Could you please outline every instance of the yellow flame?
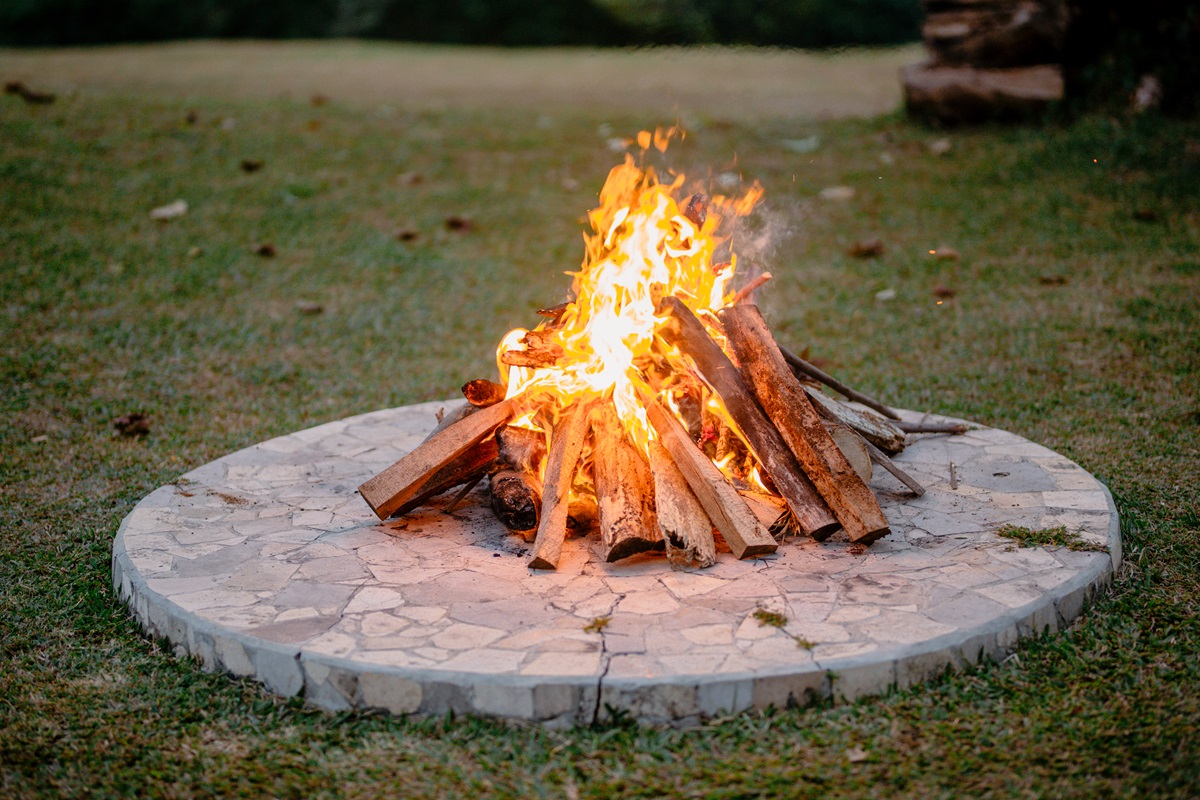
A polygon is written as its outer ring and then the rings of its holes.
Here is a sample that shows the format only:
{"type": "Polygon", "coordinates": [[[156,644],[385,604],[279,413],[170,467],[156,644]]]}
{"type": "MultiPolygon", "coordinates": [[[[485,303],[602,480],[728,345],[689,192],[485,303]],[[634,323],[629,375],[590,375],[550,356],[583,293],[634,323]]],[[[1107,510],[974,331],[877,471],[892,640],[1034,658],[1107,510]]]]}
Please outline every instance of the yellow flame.
{"type": "MultiPolygon", "coordinates": [[[[643,448],[653,435],[637,392],[648,388],[648,379],[637,365],[650,358],[666,363],[670,371],[686,374],[689,368],[680,354],[654,335],[663,322],[654,315],[660,298],[676,294],[693,311],[710,314],[725,306],[738,260],[732,253],[714,263],[714,256],[724,241],[716,233],[724,217],[747,214],[763,195],[757,184],[738,200],[718,196],[709,199],[705,219],[689,219],[680,206],[686,176],[674,175],[669,185],[660,182],[654,168],[640,168],[631,154],[611,170],[600,193],[600,205],[587,214],[592,233],[585,235],[585,258],[579,272],[573,273],[572,300],[557,320],[539,325],[564,352],[553,366],[541,368],[513,367],[499,363],[501,376],[510,397],[522,392],[547,393],[552,397],[548,412],[551,425],[562,410],[578,400],[611,395],[625,431],[643,448]]],[[[653,146],[663,152],[676,129],[639,132],[637,140],[643,151],[653,146]]],[[[498,359],[507,351],[524,350],[525,329],[516,329],[505,336],[497,352],[498,359]]],[[[532,420],[522,420],[523,425],[538,427],[532,420]]]]}

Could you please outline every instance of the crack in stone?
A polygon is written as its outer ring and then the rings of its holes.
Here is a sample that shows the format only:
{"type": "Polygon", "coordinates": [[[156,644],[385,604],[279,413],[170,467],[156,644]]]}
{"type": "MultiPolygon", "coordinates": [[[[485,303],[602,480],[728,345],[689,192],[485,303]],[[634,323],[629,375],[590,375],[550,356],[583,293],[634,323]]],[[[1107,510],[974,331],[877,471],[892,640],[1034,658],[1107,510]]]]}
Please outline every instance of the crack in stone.
{"type": "MultiPolygon", "coordinates": [[[[600,654],[602,668],[597,678],[596,689],[596,698],[592,713],[591,726],[598,725],[602,699],[603,682],[611,666],[611,656],[607,650],[607,642],[603,627],[598,632],[601,639],[601,649],[600,654]]],[[[627,595],[624,593],[616,595],[608,611],[610,617],[620,602],[627,595]]]]}

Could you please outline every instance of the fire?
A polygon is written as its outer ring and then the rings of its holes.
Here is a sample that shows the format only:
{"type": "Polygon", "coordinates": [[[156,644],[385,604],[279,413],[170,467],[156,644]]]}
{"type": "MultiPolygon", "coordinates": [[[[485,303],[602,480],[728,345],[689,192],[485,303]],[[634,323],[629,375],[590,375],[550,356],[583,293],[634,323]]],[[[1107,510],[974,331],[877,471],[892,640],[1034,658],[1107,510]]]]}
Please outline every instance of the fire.
{"type": "MultiPolygon", "coordinates": [[[[588,214],[591,231],[585,235],[586,254],[581,269],[573,274],[572,299],[557,317],[531,330],[515,329],[504,337],[496,354],[508,398],[524,393],[551,397],[538,412],[513,423],[538,430],[549,430],[564,410],[578,401],[611,396],[626,433],[643,451],[655,436],[638,393],[658,394],[678,416],[680,410],[671,395],[672,386],[696,381],[682,355],[657,335],[667,320],[654,314],[662,297],[674,294],[709,324],[716,339],[722,339],[712,316],[735,297],[729,288],[737,267],[728,232],[722,228],[723,221],[748,214],[763,194],[757,183],[742,198],[696,195],[684,198],[685,175],[675,173],[669,183],[661,182],[654,168],[639,166],[632,155],[611,170],[600,193],[600,205],[588,214]],[[509,366],[503,356],[528,350],[532,344],[557,356],[550,366],[509,366]]],[[[637,139],[644,152],[652,146],[663,152],[676,129],[641,132],[637,139]]],[[[709,395],[705,406],[731,424],[716,395],[709,395]]],[[[723,466],[729,467],[733,454],[725,454],[723,466]]]]}

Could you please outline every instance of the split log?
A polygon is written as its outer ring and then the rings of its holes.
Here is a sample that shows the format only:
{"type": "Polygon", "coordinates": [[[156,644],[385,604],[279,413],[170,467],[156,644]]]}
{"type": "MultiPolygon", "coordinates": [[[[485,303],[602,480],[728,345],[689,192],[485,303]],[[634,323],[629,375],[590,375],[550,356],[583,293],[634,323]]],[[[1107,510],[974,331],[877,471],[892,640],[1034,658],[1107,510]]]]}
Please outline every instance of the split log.
{"type": "Polygon", "coordinates": [[[906,441],[904,432],[893,422],[850,406],[826,395],[818,389],[806,386],[805,391],[819,413],[828,420],[836,421],[849,426],[871,443],[888,453],[897,453],[904,449],[906,441]]]}
{"type": "Polygon", "coordinates": [[[535,475],[522,471],[507,469],[498,472],[491,477],[490,486],[491,504],[498,518],[508,530],[528,540],[532,540],[538,527],[542,497],[542,485],[535,475]]]}
{"type": "Polygon", "coordinates": [[[380,519],[386,519],[408,503],[435,487],[441,473],[458,458],[480,443],[489,438],[521,409],[525,402],[523,396],[519,395],[487,408],[476,410],[438,432],[395,463],[360,486],[359,492],[380,519]]]}
{"type": "Polygon", "coordinates": [[[706,220],[709,201],[708,196],[701,192],[697,192],[688,199],[683,210],[683,215],[699,228],[702,228],[706,220]]]}
{"type": "Polygon", "coordinates": [[[779,346],[780,351],[789,366],[798,373],[805,375],[833,389],[849,399],[860,403],[882,414],[890,419],[896,420],[900,419],[899,414],[876,400],[851,388],[837,379],[783,347],[779,346]]]}
{"type": "Polygon", "coordinates": [[[865,442],[873,460],[899,480],[917,496],[922,496],[925,492],[924,487],[896,464],[883,452],[869,442],[865,442]]]}
{"type": "Polygon", "coordinates": [[[678,421],[656,399],[645,397],[643,399],[649,421],[656,431],[663,446],[669,454],[710,519],[738,559],[753,557],[776,552],[777,544],[757,518],[745,501],[727,481],[710,459],[696,446],[678,421]]]}
{"type": "Polygon", "coordinates": [[[792,512],[803,531],[819,540],[826,538],[836,530],[839,524],[799,466],[778,432],[762,411],[733,364],[707,332],[700,321],[677,297],[666,297],[660,306],[659,313],[669,312],[677,325],[677,330],[662,330],[663,338],[674,339],[681,350],[691,358],[703,378],[723,401],[728,412],[792,512]]]}
{"type": "Polygon", "coordinates": [[[606,553],[606,561],[612,562],[643,552],[663,549],[665,545],[657,523],[654,502],[654,483],[647,461],[638,448],[629,441],[618,418],[615,407],[609,402],[600,408],[592,420],[596,494],[598,502],[601,539],[606,553]]]}
{"type": "Polygon", "coordinates": [[[530,367],[535,369],[554,366],[564,353],[563,348],[552,340],[552,331],[542,330],[532,330],[527,332],[521,340],[525,346],[526,350],[510,350],[502,353],[500,359],[503,364],[510,366],[530,367]]]}
{"type": "Polygon", "coordinates": [[[564,412],[553,431],[545,471],[540,519],[529,566],[535,569],[556,569],[566,534],[571,489],[576,468],[589,426],[591,403],[576,403],[564,412]]]}
{"type": "Polygon", "coordinates": [[[778,525],[781,518],[790,514],[787,509],[786,503],[779,497],[757,491],[747,490],[739,490],[738,493],[743,499],[759,521],[777,541],[780,537],[776,535],[774,530],[778,525]]]}
{"type": "Polygon", "coordinates": [[[476,407],[487,407],[496,404],[504,399],[507,389],[502,385],[486,379],[475,379],[463,385],[462,392],[470,405],[476,407]]]}
{"type": "Polygon", "coordinates": [[[873,472],[871,455],[866,442],[858,433],[848,426],[836,421],[824,420],[824,424],[832,439],[861,480],[867,484],[871,479],[873,472]]]}
{"type": "Polygon", "coordinates": [[[649,448],[650,469],[654,480],[655,506],[659,528],[665,543],[667,560],[674,566],[704,568],[716,563],[716,553],[712,522],[667,451],[660,442],[651,442],[649,448]]]}
{"type": "Polygon", "coordinates": [[[829,434],[796,377],[792,374],[757,306],[745,304],[726,308],[719,312],[730,344],[741,365],[742,373],[759,403],[845,530],[852,542],[869,543],[890,533],[888,523],[872,492],[856,473],[829,434]]]}

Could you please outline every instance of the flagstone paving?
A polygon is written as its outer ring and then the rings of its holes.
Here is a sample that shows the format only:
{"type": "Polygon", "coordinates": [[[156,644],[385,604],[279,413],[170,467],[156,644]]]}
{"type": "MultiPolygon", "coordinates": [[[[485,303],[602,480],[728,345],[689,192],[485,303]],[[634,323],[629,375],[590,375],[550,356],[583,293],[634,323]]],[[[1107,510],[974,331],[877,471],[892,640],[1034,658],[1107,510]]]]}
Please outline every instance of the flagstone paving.
{"type": "Polygon", "coordinates": [[[844,701],[921,681],[946,669],[1006,656],[1022,636],[1063,627],[1082,612],[1087,598],[1110,578],[1121,557],[1116,510],[1106,488],[1071,460],[1007,431],[978,427],[960,436],[920,435],[896,460],[928,489],[917,499],[878,467],[872,482],[893,532],[865,550],[843,541],[790,540],[772,557],[737,562],[725,552],[713,568],[674,572],[661,557],[606,564],[587,540],[568,540],[557,572],[531,571],[526,566],[528,545],[498,524],[479,488],[449,514],[446,497],[405,517],[380,525],[355,488],[419,443],[452,401],[377,411],[273,439],[219,459],[150,494],[124,519],[113,544],[113,584],[146,631],[201,660],[206,668],[256,678],[281,696],[303,692],[306,701],[327,709],[370,708],[399,713],[476,713],[560,725],[587,724],[617,708],[646,723],[690,724],[749,708],[782,707],[826,696],[844,701]],[[1064,525],[1108,552],[1074,551],[1059,547],[1023,548],[995,533],[1005,523],[1037,529],[1064,525]],[[761,609],[782,615],[783,627],[763,624],[761,609]]]}

